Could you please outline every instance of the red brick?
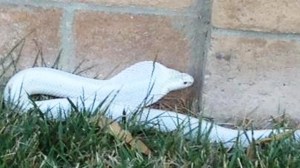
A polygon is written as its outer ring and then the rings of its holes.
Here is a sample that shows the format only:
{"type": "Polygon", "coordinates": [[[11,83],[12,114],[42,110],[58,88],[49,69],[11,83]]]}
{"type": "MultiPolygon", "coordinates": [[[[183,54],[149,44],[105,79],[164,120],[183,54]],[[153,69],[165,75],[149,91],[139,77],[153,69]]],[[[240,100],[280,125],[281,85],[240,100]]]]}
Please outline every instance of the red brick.
{"type": "Polygon", "coordinates": [[[76,40],[76,57],[75,64],[76,64],[85,59],[86,61],[86,66],[92,65],[96,65],[95,69],[99,74],[101,79],[109,75],[114,68],[113,75],[136,62],[147,60],[154,60],[157,56],[158,61],[168,66],[182,71],[186,71],[188,67],[190,51],[189,48],[188,41],[182,32],[175,29],[172,25],[172,19],[168,17],[156,16],[137,16],[125,14],[113,14],[86,12],[78,12],[75,16],[75,31],[74,29],[76,40]]]}
{"type": "MultiPolygon", "coordinates": [[[[172,25],[172,18],[159,16],[138,16],[126,14],[113,14],[86,12],[79,12],[75,14],[75,19],[76,55],[74,65],[78,65],[82,60],[86,60],[85,67],[96,65],[92,71],[93,73],[82,74],[92,77],[97,76],[101,79],[111,77],[127,67],[137,62],[148,60],[154,60],[157,56],[157,61],[171,68],[187,72],[190,61],[190,51],[189,42],[183,32],[175,29],[172,25]]],[[[183,110],[183,105],[181,100],[193,99],[190,95],[191,89],[192,88],[180,91],[168,95],[169,99],[165,101],[160,101],[160,103],[172,110],[176,109],[183,110]]]]}
{"type": "MultiPolygon", "coordinates": [[[[10,8],[0,7],[0,34],[1,38],[0,45],[0,57],[4,57],[21,39],[25,38],[25,43],[20,60],[18,65],[22,69],[26,67],[31,67],[37,54],[40,48],[47,64],[50,65],[54,60],[58,54],[60,49],[60,34],[59,29],[60,25],[60,21],[62,13],[60,10],[51,9],[47,10],[39,8],[21,8],[15,7],[10,8]]],[[[15,51],[15,55],[16,53],[19,51],[15,51]]]]}

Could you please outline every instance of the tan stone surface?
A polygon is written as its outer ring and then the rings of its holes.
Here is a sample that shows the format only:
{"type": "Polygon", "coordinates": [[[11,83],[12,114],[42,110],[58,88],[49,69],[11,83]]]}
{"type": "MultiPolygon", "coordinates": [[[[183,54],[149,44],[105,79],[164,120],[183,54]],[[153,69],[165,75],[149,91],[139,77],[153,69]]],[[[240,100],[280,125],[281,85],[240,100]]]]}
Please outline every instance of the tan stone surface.
{"type": "Polygon", "coordinates": [[[76,59],[74,65],[78,65],[82,60],[87,60],[84,64],[85,68],[95,64],[94,72],[98,72],[99,78],[105,78],[119,72],[125,68],[137,62],[147,60],[154,60],[156,56],[158,61],[170,67],[183,71],[187,70],[189,62],[189,50],[188,41],[182,32],[176,30],[172,25],[171,18],[159,16],[139,16],[123,14],[111,14],[87,12],[78,12],[75,17],[74,28],[76,43],[76,59]]]}
{"type": "Polygon", "coordinates": [[[132,5],[137,6],[156,7],[161,8],[176,9],[180,9],[187,8],[193,5],[193,4],[195,0],[181,0],[177,1],[171,0],[130,0],[74,0],[55,0],[53,1],[70,2],[75,2],[92,3],[97,4],[112,5],[123,6],[132,5]]]}
{"type": "Polygon", "coordinates": [[[293,41],[281,41],[239,37],[213,36],[210,50],[207,62],[205,76],[204,97],[204,108],[205,114],[210,115],[221,121],[224,121],[236,119],[251,118],[256,120],[265,119],[271,115],[276,116],[285,112],[290,115],[296,120],[300,121],[300,54],[300,43],[293,41]]]}
{"type": "Polygon", "coordinates": [[[253,0],[249,1],[241,0],[214,0],[213,5],[212,22],[214,26],[224,28],[236,29],[251,30],[259,31],[282,32],[300,32],[300,1],[296,0],[253,0]]]}
{"type": "MultiPolygon", "coordinates": [[[[60,49],[60,35],[59,29],[60,25],[61,11],[57,10],[46,10],[38,8],[22,8],[14,7],[10,8],[0,7],[0,34],[1,38],[0,45],[0,59],[5,57],[8,53],[21,39],[25,38],[24,49],[23,47],[22,54],[18,66],[21,69],[32,66],[35,59],[40,49],[47,65],[51,65],[54,61],[58,54],[60,49]]],[[[14,57],[19,51],[20,47],[13,53],[14,57]]]]}

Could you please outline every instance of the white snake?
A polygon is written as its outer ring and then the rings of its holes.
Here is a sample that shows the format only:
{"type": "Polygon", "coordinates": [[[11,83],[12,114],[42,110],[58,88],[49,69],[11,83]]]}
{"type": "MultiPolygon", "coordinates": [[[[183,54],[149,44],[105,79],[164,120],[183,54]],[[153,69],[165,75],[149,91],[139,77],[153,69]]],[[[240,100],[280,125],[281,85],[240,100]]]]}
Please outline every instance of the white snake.
{"type": "MultiPolygon", "coordinates": [[[[30,68],[19,72],[12,77],[8,82],[4,91],[4,100],[7,105],[16,106],[27,112],[29,109],[34,107],[32,102],[28,96],[36,94],[52,95],[60,98],[35,102],[41,111],[49,117],[54,118],[64,118],[68,116],[72,108],[69,100],[76,104],[77,108],[81,110],[95,111],[100,103],[102,108],[108,107],[106,115],[114,119],[119,119],[124,116],[123,112],[125,109],[128,119],[134,114],[140,124],[145,124],[146,126],[155,128],[161,131],[173,131],[182,127],[183,135],[187,138],[197,138],[198,135],[209,133],[209,139],[213,142],[221,142],[225,147],[229,147],[236,143],[238,135],[239,137],[239,142],[243,146],[247,147],[253,139],[258,140],[258,139],[268,137],[273,131],[269,129],[249,131],[242,131],[225,128],[209,122],[193,117],[171,111],[168,111],[141,107],[148,106],[156,102],[168,93],[175,90],[186,88],[192,85],[194,80],[191,76],[166,67],[156,62],[146,61],[137,63],[126,69],[110,79],[106,80],[99,80],[82,77],[69,73],[49,68],[30,68]]],[[[296,130],[295,136],[300,138],[300,132],[296,130]]]]}

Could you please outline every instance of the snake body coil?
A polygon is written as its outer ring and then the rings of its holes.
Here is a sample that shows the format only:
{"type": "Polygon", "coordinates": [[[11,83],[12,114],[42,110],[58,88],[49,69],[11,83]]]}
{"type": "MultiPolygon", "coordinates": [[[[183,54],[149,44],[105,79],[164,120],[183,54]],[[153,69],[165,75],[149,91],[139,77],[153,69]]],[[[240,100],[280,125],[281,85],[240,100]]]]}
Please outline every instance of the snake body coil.
{"type": "MultiPolygon", "coordinates": [[[[43,113],[49,117],[54,118],[66,118],[71,110],[70,100],[81,110],[95,111],[100,103],[104,107],[108,107],[106,115],[114,119],[118,119],[123,116],[124,109],[130,119],[132,113],[138,111],[138,122],[165,132],[175,130],[179,127],[183,129],[184,136],[188,138],[196,138],[199,133],[209,133],[210,140],[216,142],[220,142],[229,147],[235,144],[238,136],[242,146],[248,146],[252,139],[258,139],[267,137],[274,131],[267,129],[263,130],[245,131],[241,131],[225,128],[206,121],[201,121],[197,118],[181,114],[175,112],[148,108],[140,108],[141,106],[146,107],[156,102],[170,92],[176,90],[186,88],[192,85],[194,80],[191,76],[166,67],[156,62],[144,61],[133,65],[108,80],[99,80],[82,77],[65,72],[48,68],[31,68],[19,72],[12,77],[7,84],[4,91],[4,99],[6,104],[19,107],[25,112],[34,107],[29,96],[37,94],[51,95],[59,98],[50,100],[36,101],[35,103],[43,113]]],[[[300,132],[296,130],[295,135],[299,138],[300,132]]]]}

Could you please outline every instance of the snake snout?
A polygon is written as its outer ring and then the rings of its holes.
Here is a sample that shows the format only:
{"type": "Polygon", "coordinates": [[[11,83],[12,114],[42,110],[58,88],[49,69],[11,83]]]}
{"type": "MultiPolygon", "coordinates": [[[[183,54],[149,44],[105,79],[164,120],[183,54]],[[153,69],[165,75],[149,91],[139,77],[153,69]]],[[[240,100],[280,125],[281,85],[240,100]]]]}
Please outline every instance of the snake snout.
{"type": "Polygon", "coordinates": [[[186,87],[191,86],[194,82],[194,78],[188,74],[184,73],[182,73],[181,76],[183,83],[184,86],[186,87]]]}

